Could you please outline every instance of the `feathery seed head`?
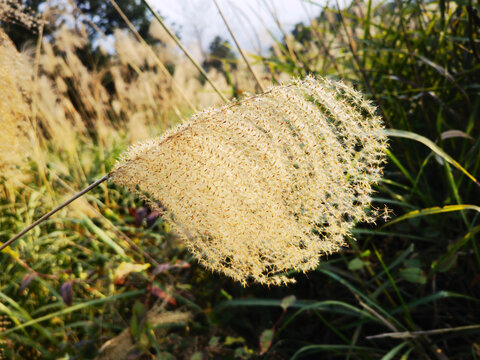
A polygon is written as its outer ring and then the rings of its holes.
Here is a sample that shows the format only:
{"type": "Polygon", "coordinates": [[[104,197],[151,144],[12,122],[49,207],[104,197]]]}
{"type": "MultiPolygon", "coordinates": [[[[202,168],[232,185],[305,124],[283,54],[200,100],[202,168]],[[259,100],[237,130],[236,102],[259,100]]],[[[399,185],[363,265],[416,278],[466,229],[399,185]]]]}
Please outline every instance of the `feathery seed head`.
{"type": "Polygon", "coordinates": [[[39,15],[30,10],[25,7],[21,1],[15,0],[0,0],[0,22],[21,24],[27,28],[36,28],[40,22],[39,15]]]}
{"type": "Polygon", "coordinates": [[[284,85],[274,87],[263,94],[197,114],[188,122],[168,132],[161,137],[133,146],[111,173],[113,182],[137,191],[154,206],[159,203],[166,208],[165,216],[202,264],[212,270],[222,272],[245,285],[251,279],[262,284],[277,285],[295,281],[285,275],[288,270],[307,271],[317,267],[320,256],[338,251],[356,222],[373,220],[367,209],[371,201],[372,185],[379,180],[387,146],[381,119],[375,113],[375,107],[363,98],[361,94],[343,83],[309,77],[304,80],[294,80],[284,85]]]}

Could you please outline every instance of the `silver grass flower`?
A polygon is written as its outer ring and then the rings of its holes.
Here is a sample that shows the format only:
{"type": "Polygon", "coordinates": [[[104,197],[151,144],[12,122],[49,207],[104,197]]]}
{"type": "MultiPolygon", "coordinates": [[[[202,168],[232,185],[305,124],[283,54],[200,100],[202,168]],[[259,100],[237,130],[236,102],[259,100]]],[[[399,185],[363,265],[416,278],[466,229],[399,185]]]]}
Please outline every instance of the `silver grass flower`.
{"type": "Polygon", "coordinates": [[[285,274],[290,270],[306,272],[318,266],[320,256],[338,251],[345,243],[345,238],[357,222],[375,220],[368,210],[371,199],[372,185],[380,179],[387,145],[381,120],[375,113],[376,108],[359,93],[344,83],[308,77],[274,87],[263,94],[195,115],[190,121],[177,127],[158,138],[133,146],[112,171],[111,178],[115,183],[137,191],[155,207],[159,204],[166,209],[164,215],[201,263],[209,269],[221,272],[245,285],[251,280],[268,285],[277,285],[294,281],[285,274]]]}

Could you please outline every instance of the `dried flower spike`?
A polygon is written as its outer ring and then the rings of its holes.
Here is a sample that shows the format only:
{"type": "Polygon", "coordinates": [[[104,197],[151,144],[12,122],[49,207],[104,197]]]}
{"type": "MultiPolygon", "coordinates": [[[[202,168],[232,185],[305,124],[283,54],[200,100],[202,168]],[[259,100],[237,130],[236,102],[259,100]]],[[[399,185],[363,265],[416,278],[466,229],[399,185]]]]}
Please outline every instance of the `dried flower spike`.
{"type": "Polygon", "coordinates": [[[295,281],[285,275],[288,270],[307,271],[317,267],[320,256],[338,251],[356,222],[374,220],[368,212],[373,184],[379,180],[387,146],[386,136],[382,132],[382,121],[375,113],[375,107],[362,98],[361,94],[343,83],[309,77],[302,81],[295,80],[285,85],[274,87],[263,94],[195,115],[190,121],[168,132],[164,136],[132,147],[109,176],[115,183],[136,191],[149,200],[153,206],[159,203],[166,208],[165,216],[203,265],[212,270],[221,272],[246,285],[250,279],[262,284],[277,285],[295,281]]]}

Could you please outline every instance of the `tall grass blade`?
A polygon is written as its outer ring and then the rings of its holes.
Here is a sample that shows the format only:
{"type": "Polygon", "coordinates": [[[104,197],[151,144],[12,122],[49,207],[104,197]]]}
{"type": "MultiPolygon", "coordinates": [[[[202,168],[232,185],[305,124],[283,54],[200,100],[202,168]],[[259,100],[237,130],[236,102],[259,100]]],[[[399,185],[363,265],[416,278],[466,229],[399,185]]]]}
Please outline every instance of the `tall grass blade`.
{"type": "Polygon", "coordinates": [[[410,343],[407,342],[402,342],[402,343],[398,345],[392,349],[386,354],[380,359],[382,360],[391,360],[395,359],[396,355],[406,346],[410,343]]]}
{"type": "Polygon", "coordinates": [[[407,213],[401,216],[397,217],[385,224],[380,227],[382,228],[387,227],[399,222],[414,218],[426,216],[443,213],[454,212],[468,210],[472,210],[480,212],[480,206],[460,204],[461,205],[448,205],[441,207],[435,207],[416,210],[407,213]]]}
{"type": "Polygon", "coordinates": [[[466,331],[476,330],[480,330],[480,324],[476,324],[474,325],[469,325],[451,328],[446,328],[427,330],[422,331],[402,332],[397,332],[380,334],[366,337],[367,339],[392,338],[399,339],[403,339],[419,337],[427,335],[434,335],[445,334],[453,332],[466,331]]]}
{"type": "Polygon", "coordinates": [[[427,138],[418,134],[403,130],[393,129],[385,129],[384,131],[387,136],[394,137],[405,138],[419,142],[423,144],[432,150],[436,154],[455,167],[463,173],[476,184],[480,187],[480,182],[472,175],[458,163],[458,162],[445,152],[433,142],[427,138]]]}
{"type": "Polygon", "coordinates": [[[67,307],[59,311],[48,314],[35,319],[30,320],[24,323],[12,328],[0,332],[0,336],[4,336],[16,331],[21,330],[27,327],[32,326],[36,326],[40,323],[51,319],[55,317],[60,317],[89,307],[98,305],[114,301],[119,299],[138,296],[144,293],[146,290],[136,290],[114,295],[107,297],[84,302],[67,307]]]}
{"type": "Polygon", "coordinates": [[[365,352],[366,353],[374,354],[380,352],[381,350],[377,348],[370,347],[366,347],[351,345],[309,345],[301,348],[297,350],[291,358],[293,360],[299,359],[305,356],[322,352],[331,352],[343,354],[343,353],[352,352],[356,354],[365,352]]]}

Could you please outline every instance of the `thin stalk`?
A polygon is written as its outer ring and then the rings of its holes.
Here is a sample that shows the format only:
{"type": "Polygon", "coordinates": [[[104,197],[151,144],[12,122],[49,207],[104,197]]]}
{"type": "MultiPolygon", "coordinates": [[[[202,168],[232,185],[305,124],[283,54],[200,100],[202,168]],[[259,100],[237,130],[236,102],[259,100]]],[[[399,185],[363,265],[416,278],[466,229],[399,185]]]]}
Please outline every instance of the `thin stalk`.
{"type": "Polygon", "coordinates": [[[168,34],[175,42],[201,74],[205,79],[212,87],[225,103],[229,101],[214,84],[210,79],[202,67],[198,63],[191,55],[178,38],[167,26],[163,20],[151,6],[147,0],[142,0],[152,14],[168,34]]]}
{"type": "Polygon", "coordinates": [[[358,68],[368,90],[371,94],[378,105],[378,109],[387,127],[391,128],[391,125],[383,109],[382,103],[376,93],[372,85],[365,69],[362,65],[361,61],[356,50],[356,44],[351,34],[348,29],[342,10],[341,10],[337,0],[337,6],[339,15],[345,32],[348,40],[348,45],[352,54],[354,61],[358,68]]]}
{"type": "MultiPolygon", "coordinates": [[[[110,2],[125,22],[137,39],[148,52],[150,53],[162,72],[170,81],[172,85],[184,99],[187,103],[190,108],[195,112],[197,112],[196,106],[194,106],[170,73],[157,55],[139,33],[115,1],[116,0],[110,0],[110,2]]],[[[169,101],[171,103],[172,107],[180,119],[182,119],[182,116],[176,105],[169,101]]],[[[168,101],[168,96],[166,100],[168,101]]]]}
{"type": "Polygon", "coordinates": [[[371,339],[388,338],[403,339],[412,338],[424,335],[433,335],[442,334],[460,331],[476,330],[480,328],[480,325],[477,324],[473,325],[469,325],[452,328],[443,328],[430,330],[416,331],[408,332],[410,331],[402,332],[395,332],[378,334],[378,335],[367,336],[366,339],[371,340],[371,339]]]}
{"type": "Polygon", "coordinates": [[[12,238],[0,246],[0,251],[1,251],[8,246],[28,232],[46,220],[51,216],[72,202],[99,185],[105,181],[110,177],[110,174],[107,174],[84,189],[82,190],[66,201],[49,212],[44,215],[12,238]]]}
{"type": "MultiPolygon", "coordinates": [[[[32,101],[31,124],[33,131],[33,140],[35,148],[41,155],[40,144],[42,140],[37,130],[38,123],[36,120],[38,104],[38,82],[39,72],[40,54],[42,46],[42,42],[44,33],[44,29],[46,21],[46,16],[49,14],[50,0],[46,0],[45,7],[42,17],[36,47],[34,64],[33,81],[32,101]]],[[[43,181],[50,195],[53,195],[53,190],[47,179],[45,160],[42,156],[38,156],[37,162],[42,163],[38,167],[39,174],[43,181]]]]}
{"type": "Polygon", "coordinates": [[[261,83],[257,75],[251,66],[251,65],[241,47],[227,21],[217,1],[218,0],[213,0],[214,3],[221,17],[227,28],[237,47],[237,48],[246,64],[249,70],[253,76],[256,82],[258,89],[259,90],[263,93],[265,90],[261,84],[261,83]]]}
{"type": "Polygon", "coordinates": [[[299,63],[298,59],[290,43],[289,38],[280,21],[275,7],[273,3],[271,3],[272,7],[269,6],[266,0],[263,1],[263,2],[267,10],[269,11],[272,18],[281,32],[284,38],[286,46],[292,60],[295,64],[299,63]]]}

